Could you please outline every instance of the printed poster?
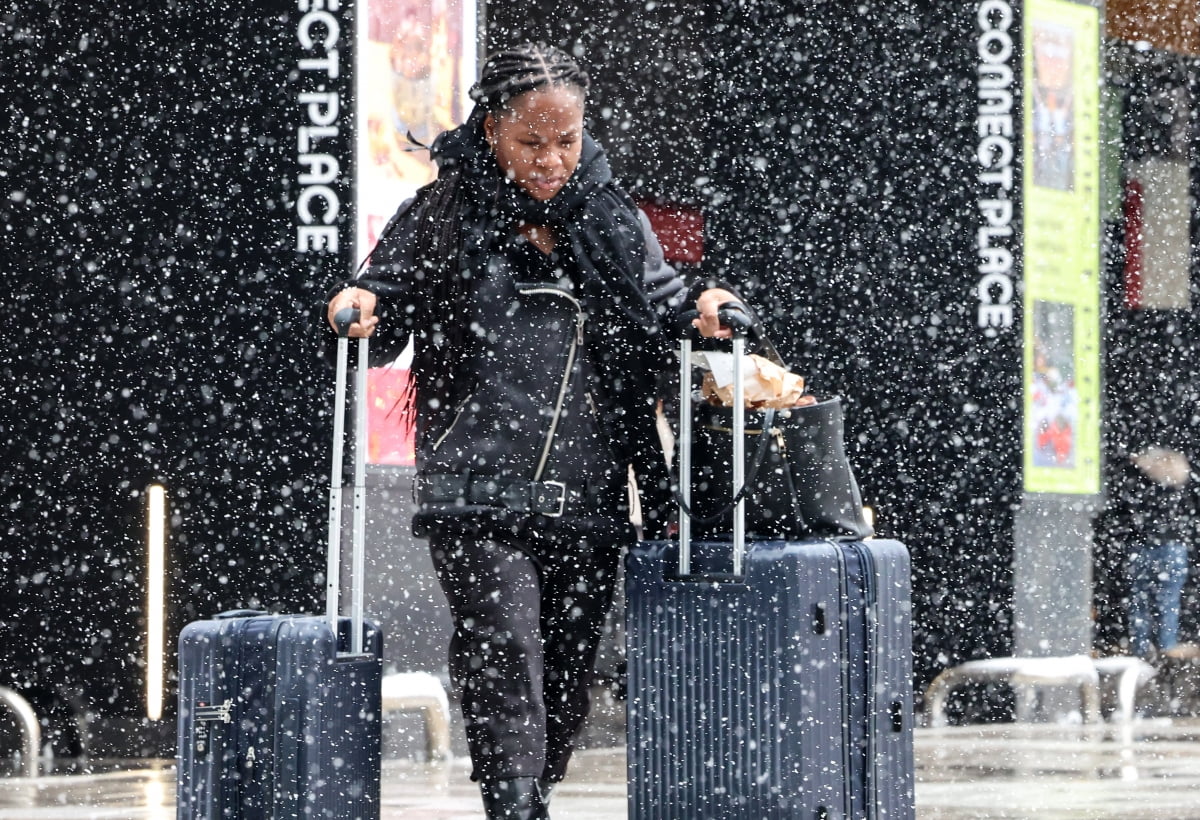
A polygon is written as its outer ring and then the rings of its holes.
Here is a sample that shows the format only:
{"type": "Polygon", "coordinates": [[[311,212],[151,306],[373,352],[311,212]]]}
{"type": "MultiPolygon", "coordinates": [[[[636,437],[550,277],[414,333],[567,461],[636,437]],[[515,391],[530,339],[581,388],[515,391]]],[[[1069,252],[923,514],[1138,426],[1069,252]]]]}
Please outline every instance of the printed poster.
{"type": "Polygon", "coordinates": [[[1099,17],[1098,9],[1060,0],[1026,0],[1024,23],[1024,233],[1025,237],[1024,340],[1024,486],[1029,493],[1097,494],[1100,487],[1099,424],[1100,420],[1099,17]]]}
{"type": "MultiPolygon", "coordinates": [[[[360,263],[370,252],[397,207],[436,175],[427,147],[438,134],[461,123],[469,111],[468,91],[476,72],[476,0],[366,0],[358,5],[358,56],[355,70],[357,103],[356,260],[360,263]]],[[[375,464],[413,465],[413,420],[404,417],[399,401],[409,378],[409,355],[402,356],[389,367],[372,369],[368,378],[368,460],[375,464]]]]}

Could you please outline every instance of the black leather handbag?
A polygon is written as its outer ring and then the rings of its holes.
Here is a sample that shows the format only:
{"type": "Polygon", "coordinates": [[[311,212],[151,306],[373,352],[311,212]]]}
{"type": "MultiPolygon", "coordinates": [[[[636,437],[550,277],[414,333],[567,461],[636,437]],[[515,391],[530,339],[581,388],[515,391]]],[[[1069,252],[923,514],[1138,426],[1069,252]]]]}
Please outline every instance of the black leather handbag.
{"type": "MultiPolygon", "coordinates": [[[[701,539],[732,538],[732,513],[737,502],[745,497],[745,531],[748,538],[768,540],[838,539],[859,540],[874,534],[863,509],[860,490],[845,451],[842,405],[839,397],[786,409],[744,410],[744,484],[736,497],[733,491],[733,408],[711,405],[697,393],[686,389],[680,397],[692,397],[692,445],[690,449],[690,497],[687,503],[676,491],[676,500],[690,520],[691,535],[701,539]]],[[[741,303],[722,305],[722,323],[734,328],[735,335],[752,335],[762,355],[779,365],[786,367],[752,312],[741,303]]],[[[681,333],[690,334],[690,313],[681,320],[681,333]]]]}
{"type": "MultiPolygon", "coordinates": [[[[781,410],[745,410],[745,464],[746,532],[748,538],[798,540],[816,538],[859,540],[874,533],[865,516],[860,491],[845,450],[841,399],[836,397],[813,404],[781,410]]],[[[732,408],[713,406],[701,400],[694,403],[691,498],[689,508],[695,538],[724,538],[732,533],[730,514],[736,501],[732,489],[732,408]]]]}

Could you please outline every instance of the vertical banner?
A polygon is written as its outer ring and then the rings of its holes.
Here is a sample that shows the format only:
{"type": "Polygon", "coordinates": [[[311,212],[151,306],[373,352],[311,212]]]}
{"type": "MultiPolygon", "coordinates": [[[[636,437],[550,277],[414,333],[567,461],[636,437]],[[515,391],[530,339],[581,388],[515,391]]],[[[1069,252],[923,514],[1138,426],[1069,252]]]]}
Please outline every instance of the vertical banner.
{"type": "MultiPolygon", "coordinates": [[[[461,123],[466,116],[467,92],[475,73],[476,43],[476,6],[474,0],[364,0],[358,6],[356,93],[357,102],[356,257],[361,261],[371,251],[396,208],[437,173],[427,148],[438,134],[461,123]]],[[[410,357],[406,354],[388,367],[371,369],[368,390],[368,461],[377,464],[410,465],[414,463],[413,423],[399,409],[408,382],[410,357]]]]}
{"type": "Polygon", "coordinates": [[[1062,0],[1026,0],[1024,20],[1024,167],[1023,171],[1025,260],[1024,320],[1024,485],[1027,492],[1078,494],[1099,493],[1100,336],[1099,225],[1099,10],[1062,0]]]}

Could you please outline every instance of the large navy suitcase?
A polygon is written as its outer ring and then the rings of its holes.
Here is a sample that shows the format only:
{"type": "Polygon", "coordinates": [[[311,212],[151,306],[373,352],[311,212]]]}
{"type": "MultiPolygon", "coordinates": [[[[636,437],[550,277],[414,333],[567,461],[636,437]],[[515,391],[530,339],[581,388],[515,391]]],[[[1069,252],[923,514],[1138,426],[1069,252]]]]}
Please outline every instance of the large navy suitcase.
{"type": "MultiPolygon", "coordinates": [[[[678,541],[642,542],[626,554],[626,614],[629,817],[633,820],[911,820],[915,816],[912,719],[910,563],[907,549],[898,541],[745,541],[744,499],[734,505],[730,540],[692,542],[689,515],[680,511],[678,541]]],[[[685,338],[681,345],[679,454],[681,507],[689,504],[691,345],[685,338]]],[[[733,499],[744,482],[744,417],[740,367],[745,341],[734,329],[733,499]]]]}
{"type": "Polygon", "coordinates": [[[382,636],[376,627],[363,619],[367,341],[360,339],[356,394],[354,511],[350,618],[341,617],[339,609],[343,439],[348,349],[347,328],[358,316],[340,316],[331,482],[325,615],[274,615],[240,609],[186,625],[179,638],[177,820],[378,820],[380,812],[382,636]]]}
{"type": "Polygon", "coordinates": [[[692,574],[680,576],[678,541],[642,542],[626,556],[626,608],[629,816],[635,820],[745,819],[910,820],[914,817],[909,559],[906,548],[897,541],[874,539],[861,542],[752,542],[746,551],[743,575],[733,575],[729,541],[692,543],[692,574]]]}

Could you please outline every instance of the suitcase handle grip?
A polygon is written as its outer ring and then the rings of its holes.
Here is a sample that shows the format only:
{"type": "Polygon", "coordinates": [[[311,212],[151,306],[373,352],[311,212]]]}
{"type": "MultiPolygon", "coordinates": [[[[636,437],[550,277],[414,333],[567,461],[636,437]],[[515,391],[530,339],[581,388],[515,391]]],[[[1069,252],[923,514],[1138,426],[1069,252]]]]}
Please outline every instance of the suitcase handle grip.
{"type": "Polygon", "coordinates": [[[334,323],[339,337],[347,337],[349,333],[349,329],[352,324],[359,321],[361,314],[359,309],[351,307],[340,309],[334,316],[334,323]]]}
{"type": "MultiPolygon", "coordinates": [[[[735,336],[746,337],[754,327],[754,320],[748,308],[743,302],[730,301],[721,304],[718,309],[718,317],[721,327],[729,328],[735,336]]],[[[678,330],[680,338],[693,337],[697,334],[695,330],[691,322],[701,316],[698,310],[689,310],[680,314],[678,322],[678,330]]]]}
{"type": "MultiPolygon", "coordinates": [[[[745,303],[731,301],[720,304],[718,311],[718,316],[721,326],[732,330],[735,338],[743,338],[751,340],[759,353],[774,364],[787,369],[787,365],[767,335],[760,319],[745,303]]],[[[699,335],[690,322],[700,317],[697,310],[690,310],[680,314],[678,327],[678,339],[694,339],[699,335]]]]}

